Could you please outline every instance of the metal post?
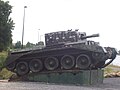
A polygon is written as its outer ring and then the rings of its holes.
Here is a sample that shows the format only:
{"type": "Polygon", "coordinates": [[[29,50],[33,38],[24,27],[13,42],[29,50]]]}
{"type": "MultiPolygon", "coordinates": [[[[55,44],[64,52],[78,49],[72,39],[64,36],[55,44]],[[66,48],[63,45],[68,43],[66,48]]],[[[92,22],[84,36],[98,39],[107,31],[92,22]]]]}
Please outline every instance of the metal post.
{"type": "Polygon", "coordinates": [[[40,34],[40,42],[41,40],[42,34],[41,36],[40,34]]]}
{"type": "Polygon", "coordinates": [[[40,37],[39,33],[40,29],[38,29],[38,43],[40,41],[40,37]]]}
{"type": "Polygon", "coordinates": [[[24,11],[23,20],[23,24],[22,37],[22,47],[23,49],[23,45],[24,33],[24,29],[25,17],[25,8],[27,8],[27,6],[24,6],[24,11]]]}

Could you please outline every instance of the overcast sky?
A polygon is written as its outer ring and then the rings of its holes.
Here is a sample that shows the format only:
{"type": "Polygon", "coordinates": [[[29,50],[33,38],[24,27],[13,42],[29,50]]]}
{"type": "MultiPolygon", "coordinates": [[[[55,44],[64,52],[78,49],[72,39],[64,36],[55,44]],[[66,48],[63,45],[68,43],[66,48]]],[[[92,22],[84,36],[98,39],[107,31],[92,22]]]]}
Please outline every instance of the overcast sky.
{"type": "Polygon", "coordinates": [[[13,19],[15,24],[15,28],[13,32],[13,43],[16,43],[17,41],[21,41],[22,37],[23,19],[23,13],[25,4],[27,6],[26,10],[25,26],[24,43],[25,45],[28,41],[32,43],[37,43],[38,41],[38,31],[40,35],[43,35],[45,33],[57,31],[64,31],[70,29],[79,29],[79,31],[88,33],[86,34],[88,35],[98,33],[100,34],[100,37],[92,39],[93,40],[100,42],[101,45],[104,46],[110,46],[115,47],[118,49],[120,49],[120,32],[119,34],[120,28],[120,0],[8,0],[13,7],[13,12],[11,15],[12,19],[13,19]]]}

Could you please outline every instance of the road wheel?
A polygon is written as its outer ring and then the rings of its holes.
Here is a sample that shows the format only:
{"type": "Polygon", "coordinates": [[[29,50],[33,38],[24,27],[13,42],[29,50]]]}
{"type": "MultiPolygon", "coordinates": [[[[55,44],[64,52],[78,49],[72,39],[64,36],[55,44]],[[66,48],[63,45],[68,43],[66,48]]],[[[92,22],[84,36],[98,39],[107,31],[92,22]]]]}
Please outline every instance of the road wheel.
{"type": "Polygon", "coordinates": [[[61,64],[64,69],[70,69],[74,67],[75,61],[74,57],[70,55],[67,55],[63,56],[61,60],[61,64]]]}
{"type": "Polygon", "coordinates": [[[90,57],[89,56],[85,54],[82,54],[78,56],[76,60],[76,64],[79,69],[88,69],[91,63],[90,57]]]}
{"type": "Polygon", "coordinates": [[[16,68],[16,73],[20,76],[24,75],[28,73],[29,73],[29,67],[27,63],[28,62],[20,61],[22,62],[18,62],[16,68]]]}
{"type": "Polygon", "coordinates": [[[46,59],[45,60],[44,64],[46,69],[49,70],[54,70],[58,67],[59,63],[58,59],[54,57],[49,57],[46,59]]]}
{"type": "Polygon", "coordinates": [[[16,64],[15,62],[12,63],[6,66],[7,69],[11,71],[14,71],[16,64]]]}
{"type": "Polygon", "coordinates": [[[41,60],[39,59],[34,59],[30,61],[29,66],[29,67],[32,72],[38,72],[42,70],[43,68],[43,64],[41,60]]]}

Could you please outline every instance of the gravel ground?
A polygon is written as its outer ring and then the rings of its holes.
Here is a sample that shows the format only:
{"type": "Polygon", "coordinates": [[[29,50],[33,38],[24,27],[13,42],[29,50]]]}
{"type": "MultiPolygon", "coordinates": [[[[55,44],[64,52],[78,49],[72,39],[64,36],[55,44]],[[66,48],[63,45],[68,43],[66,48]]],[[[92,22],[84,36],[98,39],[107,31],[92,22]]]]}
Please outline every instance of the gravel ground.
{"type": "Polygon", "coordinates": [[[102,89],[107,90],[120,90],[120,78],[105,78],[104,80],[104,84],[97,85],[91,86],[83,86],[69,85],[62,85],[48,84],[37,82],[14,82],[0,81],[0,90],[104,90],[102,89]]]}

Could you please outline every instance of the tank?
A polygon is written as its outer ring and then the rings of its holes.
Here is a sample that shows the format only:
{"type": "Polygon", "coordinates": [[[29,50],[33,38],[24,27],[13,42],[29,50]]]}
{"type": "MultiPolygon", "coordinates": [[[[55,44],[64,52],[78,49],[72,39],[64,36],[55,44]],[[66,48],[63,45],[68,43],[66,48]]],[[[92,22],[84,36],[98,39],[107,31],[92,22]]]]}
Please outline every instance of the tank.
{"type": "Polygon", "coordinates": [[[89,70],[94,69],[103,68],[110,64],[115,58],[117,53],[115,49],[116,48],[108,47],[104,47],[100,46],[98,42],[87,40],[87,38],[98,37],[99,37],[99,34],[95,34],[87,36],[85,32],[79,32],[78,30],[72,31],[73,30],[69,30],[67,31],[63,31],[48,33],[45,34],[45,46],[41,48],[34,49],[28,50],[23,50],[9,53],[9,54],[5,62],[4,67],[6,67],[8,70],[13,72],[20,76],[22,76],[31,73],[49,73],[58,72],[56,73],[72,72],[75,70],[89,70]],[[106,61],[109,60],[109,61],[107,64],[106,61]]]}

